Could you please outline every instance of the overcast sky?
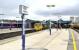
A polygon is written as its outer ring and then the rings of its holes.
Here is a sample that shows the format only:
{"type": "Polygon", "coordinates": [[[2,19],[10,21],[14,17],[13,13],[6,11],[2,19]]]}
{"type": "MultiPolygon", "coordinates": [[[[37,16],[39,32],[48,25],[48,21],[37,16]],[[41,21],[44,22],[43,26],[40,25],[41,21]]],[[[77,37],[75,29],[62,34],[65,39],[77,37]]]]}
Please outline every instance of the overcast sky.
{"type": "MultiPolygon", "coordinates": [[[[34,19],[39,20],[37,19],[41,20],[48,19],[57,20],[58,17],[55,16],[63,16],[63,20],[64,19],[68,20],[69,18],[69,16],[79,16],[79,0],[0,0],[0,14],[6,14],[4,15],[0,15],[1,18],[5,18],[8,19],[6,18],[11,19],[15,19],[15,18],[20,16],[18,8],[20,4],[22,4],[29,7],[28,9],[28,13],[29,15],[25,17],[29,19],[34,19]],[[51,7],[51,8],[46,7],[46,5],[55,5],[55,7],[51,7]]],[[[19,19],[21,18],[16,18],[19,19]]]]}

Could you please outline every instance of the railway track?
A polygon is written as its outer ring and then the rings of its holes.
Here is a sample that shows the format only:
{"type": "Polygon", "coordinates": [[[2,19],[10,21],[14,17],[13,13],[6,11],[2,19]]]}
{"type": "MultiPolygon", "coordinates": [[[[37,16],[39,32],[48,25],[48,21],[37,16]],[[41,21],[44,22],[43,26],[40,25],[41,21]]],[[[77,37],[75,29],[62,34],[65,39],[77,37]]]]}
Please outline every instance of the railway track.
{"type": "MultiPolygon", "coordinates": [[[[1,40],[12,37],[19,36],[20,36],[22,31],[17,31],[13,32],[9,32],[5,33],[0,33],[0,40],[1,40]]],[[[35,32],[35,30],[27,30],[25,31],[28,35],[28,33],[35,32]]]]}
{"type": "Polygon", "coordinates": [[[79,29],[73,29],[76,31],[79,33],[79,29]]]}

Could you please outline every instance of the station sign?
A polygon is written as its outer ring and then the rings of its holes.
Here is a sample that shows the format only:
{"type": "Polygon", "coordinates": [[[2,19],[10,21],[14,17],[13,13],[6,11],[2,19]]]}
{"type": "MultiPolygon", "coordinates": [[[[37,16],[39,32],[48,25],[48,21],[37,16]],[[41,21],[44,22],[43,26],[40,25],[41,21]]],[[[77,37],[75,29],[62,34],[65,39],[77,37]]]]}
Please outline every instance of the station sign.
{"type": "Polygon", "coordinates": [[[24,5],[19,5],[19,13],[22,14],[27,14],[27,9],[28,7],[24,5]]]}

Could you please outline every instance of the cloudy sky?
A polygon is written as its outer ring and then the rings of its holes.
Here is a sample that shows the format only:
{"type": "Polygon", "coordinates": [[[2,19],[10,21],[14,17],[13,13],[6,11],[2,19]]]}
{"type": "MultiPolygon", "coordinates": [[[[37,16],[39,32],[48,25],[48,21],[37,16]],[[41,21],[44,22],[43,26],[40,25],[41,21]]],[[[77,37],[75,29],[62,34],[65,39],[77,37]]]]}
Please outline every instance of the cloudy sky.
{"type": "Polygon", "coordinates": [[[65,20],[69,20],[69,16],[79,16],[79,0],[0,0],[0,14],[4,14],[5,15],[0,15],[0,19],[4,18],[7,19],[19,19],[20,21],[21,17],[20,19],[19,9],[18,11],[19,7],[20,3],[21,4],[29,7],[28,10],[27,9],[29,15],[28,15],[24,18],[39,20],[49,19],[53,20],[57,20],[59,18],[56,16],[63,16],[61,18],[65,20]],[[51,8],[45,6],[48,5],[55,5],[55,7],[49,7],[51,8]]]}

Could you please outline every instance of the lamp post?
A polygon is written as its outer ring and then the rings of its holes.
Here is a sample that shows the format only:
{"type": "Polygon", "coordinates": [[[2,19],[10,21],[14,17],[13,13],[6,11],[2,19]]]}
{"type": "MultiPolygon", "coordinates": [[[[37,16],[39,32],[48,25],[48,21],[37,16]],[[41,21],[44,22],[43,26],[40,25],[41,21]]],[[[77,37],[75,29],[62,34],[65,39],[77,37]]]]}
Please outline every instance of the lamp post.
{"type": "MultiPolygon", "coordinates": [[[[1,23],[1,28],[3,28],[3,23],[4,23],[2,18],[1,23]]],[[[6,15],[4,14],[0,14],[1,15],[6,15]]]]}
{"type": "MultiPolygon", "coordinates": [[[[19,26],[19,21],[18,20],[16,21],[17,25],[17,30],[19,28],[18,24],[19,26]]],[[[15,17],[18,18],[20,17],[15,17]]]]}
{"type": "MultiPolygon", "coordinates": [[[[57,24],[60,29],[61,27],[61,23],[60,19],[61,21],[61,16],[58,16],[58,20],[57,24]]],[[[57,28],[57,30],[58,30],[58,29],[57,28]]]]}
{"type": "MultiPolygon", "coordinates": [[[[50,36],[51,34],[51,20],[49,20],[49,26],[50,36]]],[[[49,5],[45,6],[48,7],[50,9],[53,7],[55,7],[55,5],[49,5]]],[[[52,15],[51,12],[50,15],[52,15]]]]}
{"type": "Polygon", "coordinates": [[[3,18],[1,21],[1,28],[3,28],[3,18]]]}

